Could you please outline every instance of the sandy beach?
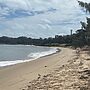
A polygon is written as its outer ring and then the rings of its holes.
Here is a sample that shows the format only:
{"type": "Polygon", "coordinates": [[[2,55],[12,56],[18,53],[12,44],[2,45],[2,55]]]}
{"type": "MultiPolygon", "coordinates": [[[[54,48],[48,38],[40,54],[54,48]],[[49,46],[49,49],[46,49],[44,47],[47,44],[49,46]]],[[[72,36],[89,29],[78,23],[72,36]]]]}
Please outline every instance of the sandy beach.
{"type": "MultiPolygon", "coordinates": [[[[54,70],[53,68],[53,72],[49,73],[50,74],[44,75],[42,78],[39,74],[39,77],[37,79],[33,80],[26,85],[27,86],[22,89],[23,90],[90,90],[90,48],[83,48],[81,49],[75,49],[77,50],[73,52],[74,54],[74,56],[72,57],[68,55],[72,54],[69,52],[71,51],[67,52],[67,50],[65,51],[69,54],[67,54],[68,56],[64,57],[63,61],[64,59],[65,61],[65,59],[69,61],[66,63],[63,64],[65,65],[60,66],[54,70]],[[71,57],[71,59],[69,58],[71,57]]],[[[61,65],[60,62],[59,65],[61,65]]]]}
{"type": "Polygon", "coordinates": [[[90,53],[88,49],[86,50],[75,50],[68,48],[60,48],[61,50],[62,51],[55,54],[49,56],[43,57],[33,61],[24,63],[18,64],[12,66],[4,67],[0,68],[0,90],[90,90],[90,55],[89,55],[90,53]]]}
{"type": "Polygon", "coordinates": [[[61,50],[62,51],[55,54],[49,56],[43,57],[33,61],[19,64],[11,66],[5,67],[0,68],[0,90],[22,90],[22,88],[24,88],[28,83],[29,82],[33,80],[38,78],[38,74],[42,75],[40,76],[46,75],[51,72],[55,70],[53,69],[55,69],[62,66],[62,65],[66,64],[68,60],[69,60],[73,57],[74,53],[72,52],[75,52],[71,49],[67,48],[60,48],[61,50]]]}

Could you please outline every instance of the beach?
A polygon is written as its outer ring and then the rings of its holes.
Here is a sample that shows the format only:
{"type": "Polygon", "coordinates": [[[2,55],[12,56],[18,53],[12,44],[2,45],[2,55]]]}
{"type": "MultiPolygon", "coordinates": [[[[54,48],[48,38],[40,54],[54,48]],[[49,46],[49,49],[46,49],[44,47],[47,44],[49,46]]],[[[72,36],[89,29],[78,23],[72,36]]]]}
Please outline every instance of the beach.
{"type": "Polygon", "coordinates": [[[81,1],[75,0],[23,0],[1,0],[0,3],[0,11],[1,9],[0,18],[1,22],[0,27],[0,90],[90,90],[90,4],[90,0],[79,0],[81,1]]]}
{"type": "Polygon", "coordinates": [[[36,60],[19,64],[14,65],[5,67],[1,67],[0,70],[0,90],[90,90],[90,55],[89,55],[87,50],[74,50],[70,48],[64,48],[60,47],[59,49],[61,49],[61,52],[56,52],[58,53],[54,54],[40,58],[36,60]]]}
{"type": "MultiPolygon", "coordinates": [[[[64,65],[60,66],[57,68],[50,73],[46,75],[45,74],[42,78],[39,74],[39,77],[37,79],[33,80],[26,85],[27,86],[22,89],[23,90],[90,90],[90,48],[86,48],[87,47],[83,48],[78,48],[74,51],[74,55],[71,59],[69,58],[68,57],[72,57],[68,55],[67,57],[66,60],[69,59],[67,63],[64,63],[64,65]]],[[[65,56],[64,59],[65,61],[65,56]]],[[[60,65],[60,63],[58,64],[60,65]]]]}
{"type": "Polygon", "coordinates": [[[51,72],[55,69],[65,64],[66,62],[67,64],[67,61],[73,57],[73,53],[74,54],[72,49],[66,48],[60,48],[61,50],[62,51],[55,54],[49,56],[43,57],[33,61],[23,63],[10,66],[0,68],[0,89],[3,90],[22,90],[22,88],[24,88],[28,83],[29,82],[33,80],[33,79],[37,79],[38,78],[38,74],[40,74],[42,76],[47,74],[51,72]]]}

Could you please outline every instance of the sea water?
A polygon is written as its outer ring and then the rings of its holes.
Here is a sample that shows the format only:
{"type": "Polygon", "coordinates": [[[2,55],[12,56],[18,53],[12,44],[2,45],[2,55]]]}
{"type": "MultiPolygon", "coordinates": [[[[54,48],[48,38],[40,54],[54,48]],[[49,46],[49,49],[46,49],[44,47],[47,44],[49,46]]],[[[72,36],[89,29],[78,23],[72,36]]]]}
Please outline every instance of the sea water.
{"type": "Polygon", "coordinates": [[[0,45],[0,67],[5,66],[11,65],[19,63],[21,63],[29,61],[34,60],[41,57],[55,53],[58,51],[57,48],[43,47],[39,46],[27,45],[0,45]]]}

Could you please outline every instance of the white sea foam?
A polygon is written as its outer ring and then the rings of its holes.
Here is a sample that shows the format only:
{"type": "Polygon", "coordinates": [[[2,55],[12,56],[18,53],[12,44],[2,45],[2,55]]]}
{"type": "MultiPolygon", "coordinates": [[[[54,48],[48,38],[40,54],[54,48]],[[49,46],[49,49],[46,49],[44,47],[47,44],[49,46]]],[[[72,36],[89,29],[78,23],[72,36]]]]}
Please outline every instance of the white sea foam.
{"type": "Polygon", "coordinates": [[[35,59],[45,56],[50,55],[57,52],[59,50],[56,48],[52,48],[48,51],[40,52],[35,53],[31,53],[27,56],[32,58],[35,59]]]}
{"type": "Polygon", "coordinates": [[[57,48],[52,48],[48,51],[40,52],[35,53],[31,53],[27,56],[32,59],[25,60],[21,60],[9,61],[0,61],[0,67],[12,65],[20,63],[27,62],[38,59],[38,58],[49,55],[56,53],[58,50],[57,48]]]}

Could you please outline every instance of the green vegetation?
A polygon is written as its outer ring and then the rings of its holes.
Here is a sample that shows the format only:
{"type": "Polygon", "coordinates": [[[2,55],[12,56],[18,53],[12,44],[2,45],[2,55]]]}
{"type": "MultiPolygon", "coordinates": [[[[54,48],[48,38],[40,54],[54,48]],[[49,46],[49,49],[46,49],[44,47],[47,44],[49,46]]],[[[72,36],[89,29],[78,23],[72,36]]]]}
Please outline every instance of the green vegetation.
{"type": "Polygon", "coordinates": [[[55,38],[49,37],[50,38],[41,39],[43,38],[37,39],[29,38],[21,36],[23,37],[20,37],[16,38],[6,37],[7,36],[0,37],[0,44],[19,44],[30,45],[34,45],[47,46],[52,46],[50,45],[55,46],[57,46],[61,44],[67,43],[68,44],[70,42],[68,34],[67,36],[60,36],[56,35],[55,38]]]}
{"type": "Polygon", "coordinates": [[[90,13],[90,3],[82,2],[83,1],[78,1],[79,5],[85,9],[87,10],[85,11],[90,13]]]}

